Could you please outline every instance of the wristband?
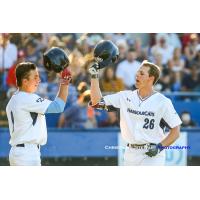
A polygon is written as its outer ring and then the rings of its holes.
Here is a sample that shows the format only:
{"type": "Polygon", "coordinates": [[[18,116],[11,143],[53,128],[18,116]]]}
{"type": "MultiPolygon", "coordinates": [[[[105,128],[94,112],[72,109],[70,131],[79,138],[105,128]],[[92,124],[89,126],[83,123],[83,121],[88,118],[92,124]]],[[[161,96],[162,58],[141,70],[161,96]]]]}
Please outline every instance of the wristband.
{"type": "Polygon", "coordinates": [[[99,74],[92,74],[91,77],[93,79],[98,79],[99,78],[99,74]]]}

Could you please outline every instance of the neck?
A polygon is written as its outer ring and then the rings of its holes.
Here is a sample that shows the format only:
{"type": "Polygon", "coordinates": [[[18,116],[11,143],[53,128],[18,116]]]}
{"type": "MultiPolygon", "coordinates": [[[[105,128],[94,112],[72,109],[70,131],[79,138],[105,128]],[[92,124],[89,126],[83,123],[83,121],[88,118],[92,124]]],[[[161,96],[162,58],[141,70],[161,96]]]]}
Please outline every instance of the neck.
{"type": "Polygon", "coordinates": [[[21,86],[23,87],[19,87],[19,91],[25,92],[28,93],[32,93],[28,90],[26,89],[28,88],[21,86]]]}
{"type": "Polygon", "coordinates": [[[149,96],[154,92],[153,87],[149,88],[146,88],[138,89],[139,96],[142,98],[148,97],[149,96]]]}

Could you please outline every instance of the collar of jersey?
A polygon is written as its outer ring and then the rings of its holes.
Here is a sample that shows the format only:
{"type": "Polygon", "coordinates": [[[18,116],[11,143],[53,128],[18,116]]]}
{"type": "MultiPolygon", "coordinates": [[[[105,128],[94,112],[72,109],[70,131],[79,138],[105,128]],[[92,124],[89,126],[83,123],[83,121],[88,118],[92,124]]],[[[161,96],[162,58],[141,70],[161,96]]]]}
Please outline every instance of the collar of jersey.
{"type": "Polygon", "coordinates": [[[153,95],[157,93],[157,91],[153,91],[150,95],[144,98],[142,98],[139,94],[139,90],[137,90],[137,94],[139,99],[142,101],[144,101],[151,97],[153,95]]]}

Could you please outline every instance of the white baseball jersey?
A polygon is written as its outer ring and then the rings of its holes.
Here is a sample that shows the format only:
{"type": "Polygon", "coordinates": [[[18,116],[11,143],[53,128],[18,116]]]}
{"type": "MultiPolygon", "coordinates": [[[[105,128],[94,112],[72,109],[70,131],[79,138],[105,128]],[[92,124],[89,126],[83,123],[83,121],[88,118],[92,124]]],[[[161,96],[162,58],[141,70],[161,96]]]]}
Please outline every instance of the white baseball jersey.
{"type": "Polygon", "coordinates": [[[17,91],[11,98],[7,105],[6,110],[9,123],[9,129],[11,138],[9,143],[13,146],[20,144],[27,143],[38,144],[42,145],[46,144],[47,138],[46,120],[44,114],[49,105],[52,101],[45,99],[42,98],[37,95],[32,93],[28,93],[20,91],[17,91]]]}
{"type": "Polygon", "coordinates": [[[120,125],[122,136],[126,142],[134,144],[157,143],[161,142],[165,138],[164,131],[164,127],[167,126],[170,128],[174,128],[182,123],[179,117],[172,104],[171,100],[166,97],[158,92],[155,93],[145,99],[141,99],[138,93],[138,89],[133,91],[122,91],[115,94],[104,96],[105,105],[109,106],[110,105],[120,109],[120,125]]]}

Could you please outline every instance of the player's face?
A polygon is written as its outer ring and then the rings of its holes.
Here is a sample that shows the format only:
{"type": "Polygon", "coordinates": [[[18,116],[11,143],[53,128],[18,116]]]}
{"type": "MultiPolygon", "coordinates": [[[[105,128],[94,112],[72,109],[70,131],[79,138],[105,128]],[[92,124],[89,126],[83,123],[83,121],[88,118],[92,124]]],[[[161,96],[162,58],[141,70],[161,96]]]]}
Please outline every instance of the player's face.
{"type": "Polygon", "coordinates": [[[29,73],[29,77],[28,79],[24,79],[24,85],[26,89],[26,93],[27,92],[33,93],[36,92],[37,89],[41,80],[40,79],[39,74],[37,69],[35,70],[31,70],[29,73]]]}
{"type": "Polygon", "coordinates": [[[135,83],[136,88],[141,89],[141,88],[145,88],[145,87],[150,85],[148,84],[152,84],[152,77],[149,77],[149,72],[148,74],[149,68],[150,67],[146,67],[142,66],[138,71],[136,75],[136,85],[135,83]]]}

